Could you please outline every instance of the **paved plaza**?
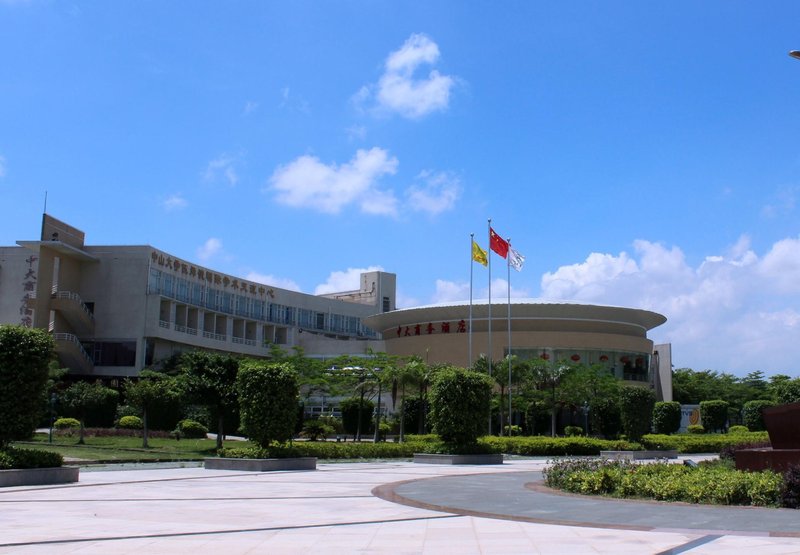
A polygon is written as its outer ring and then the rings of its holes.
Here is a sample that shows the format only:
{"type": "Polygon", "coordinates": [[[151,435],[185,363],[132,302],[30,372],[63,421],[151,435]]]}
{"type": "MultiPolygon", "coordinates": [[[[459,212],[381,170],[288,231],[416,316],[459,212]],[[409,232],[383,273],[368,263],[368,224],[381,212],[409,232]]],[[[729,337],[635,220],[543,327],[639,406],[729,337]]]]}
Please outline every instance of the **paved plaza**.
{"type": "Polygon", "coordinates": [[[319,464],[317,471],[254,473],[206,470],[198,467],[160,468],[145,465],[135,468],[82,470],[78,484],[0,489],[0,553],[39,554],[67,553],[126,554],[184,553],[188,554],[303,553],[537,553],[570,554],[597,553],[705,553],[800,554],[800,512],[784,509],[728,508],[584,498],[545,491],[539,483],[545,460],[519,459],[496,466],[452,466],[389,462],[319,464]]]}

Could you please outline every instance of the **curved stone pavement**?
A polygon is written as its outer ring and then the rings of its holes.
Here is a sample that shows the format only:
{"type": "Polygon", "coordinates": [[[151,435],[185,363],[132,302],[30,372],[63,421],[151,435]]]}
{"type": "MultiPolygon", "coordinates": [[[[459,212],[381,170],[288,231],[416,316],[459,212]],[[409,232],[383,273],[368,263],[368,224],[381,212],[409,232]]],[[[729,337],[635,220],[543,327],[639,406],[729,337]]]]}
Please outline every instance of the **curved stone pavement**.
{"type": "Polygon", "coordinates": [[[541,472],[503,472],[505,473],[445,476],[386,484],[372,490],[375,495],[388,500],[416,507],[464,515],[497,518],[538,523],[631,530],[736,535],[762,535],[792,537],[800,537],[800,511],[789,509],[774,509],[751,507],[736,507],[643,501],[622,500],[557,493],[543,486],[541,472]]]}

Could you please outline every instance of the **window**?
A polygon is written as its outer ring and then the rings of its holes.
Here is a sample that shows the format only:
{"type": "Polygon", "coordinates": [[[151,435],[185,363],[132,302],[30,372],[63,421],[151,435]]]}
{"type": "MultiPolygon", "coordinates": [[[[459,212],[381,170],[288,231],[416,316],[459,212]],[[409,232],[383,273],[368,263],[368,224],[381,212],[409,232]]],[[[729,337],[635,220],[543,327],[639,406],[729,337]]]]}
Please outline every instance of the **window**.
{"type": "Polygon", "coordinates": [[[96,342],[84,344],[84,348],[87,353],[92,353],[93,362],[97,366],[132,367],[136,365],[136,341],[94,341],[96,342]]]}
{"type": "Polygon", "coordinates": [[[391,310],[390,305],[390,298],[388,297],[383,297],[383,312],[388,312],[391,310]]]}

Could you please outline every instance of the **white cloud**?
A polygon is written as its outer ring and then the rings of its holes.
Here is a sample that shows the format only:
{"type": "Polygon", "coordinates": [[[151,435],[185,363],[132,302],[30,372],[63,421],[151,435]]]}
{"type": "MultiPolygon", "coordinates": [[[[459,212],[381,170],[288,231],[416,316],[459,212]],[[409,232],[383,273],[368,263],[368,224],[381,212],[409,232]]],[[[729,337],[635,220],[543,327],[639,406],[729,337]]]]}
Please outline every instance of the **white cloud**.
{"type": "Polygon", "coordinates": [[[300,286],[293,279],[277,277],[270,274],[263,274],[252,271],[245,275],[245,279],[258,283],[293,291],[301,292],[300,286]]]}
{"type": "Polygon", "coordinates": [[[561,267],[544,275],[541,281],[543,297],[556,300],[561,299],[648,309],[665,315],[669,320],[666,324],[651,331],[648,335],[656,341],[673,342],[673,363],[677,366],[691,366],[698,370],[708,368],[742,374],[754,370],[792,373],[800,356],[797,334],[800,329],[800,238],[788,238],[777,242],[761,257],[750,248],[749,238],[744,236],[724,254],[709,255],[694,268],[688,263],[681,249],[641,240],[634,242],[635,256],[592,253],[581,263],[561,267]]]}
{"type": "Polygon", "coordinates": [[[214,258],[223,252],[223,245],[221,240],[211,237],[202,246],[197,249],[196,253],[199,260],[204,263],[207,263],[214,258]]]}
{"type": "Polygon", "coordinates": [[[344,271],[333,271],[328,277],[325,283],[316,286],[313,294],[319,295],[358,290],[360,287],[360,277],[362,273],[376,271],[385,271],[381,266],[370,266],[366,268],[349,268],[344,271]]]}
{"type": "Polygon", "coordinates": [[[180,194],[173,194],[168,197],[162,201],[162,205],[165,210],[168,211],[180,210],[188,206],[187,200],[180,194]]]}
{"type": "Polygon", "coordinates": [[[4,178],[6,174],[6,160],[4,156],[0,156],[0,178],[4,178]]]}
{"type": "MultiPolygon", "coordinates": [[[[456,282],[438,279],[436,281],[435,292],[431,300],[432,303],[441,303],[467,301],[469,300],[469,282],[456,282]]],[[[499,299],[508,298],[508,280],[501,278],[496,278],[492,280],[491,286],[493,306],[499,299]]],[[[473,281],[473,301],[480,300],[484,301],[488,299],[489,293],[489,287],[485,286],[478,286],[473,281]]],[[[531,297],[530,290],[524,287],[515,286],[512,279],[511,292],[511,297],[515,299],[522,298],[527,298],[531,297]]]]}
{"type": "Polygon", "coordinates": [[[204,180],[211,182],[215,182],[220,179],[225,181],[230,186],[234,186],[239,182],[239,177],[236,168],[237,160],[235,157],[224,154],[209,162],[204,173],[204,180]]]}
{"type": "Polygon", "coordinates": [[[396,293],[396,308],[400,309],[405,308],[415,307],[420,305],[420,301],[416,298],[408,295],[403,291],[399,288],[397,288],[396,293]]]}
{"type": "Polygon", "coordinates": [[[359,125],[355,125],[348,127],[345,131],[349,141],[364,140],[366,137],[367,131],[366,127],[359,125]]]}
{"type": "Polygon", "coordinates": [[[796,204],[797,195],[800,188],[787,186],[779,189],[773,194],[769,202],[762,207],[761,212],[761,216],[768,219],[772,219],[778,217],[785,216],[793,212],[796,204]]]}
{"type": "Polygon", "coordinates": [[[358,205],[363,212],[374,214],[393,214],[396,208],[396,200],[392,191],[378,190],[377,183],[382,176],[395,173],[398,163],[396,157],[391,157],[386,150],[376,147],[367,151],[359,149],[351,161],[339,166],[335,164],[326,165],[317,158],[309,155],[301,156],[288,164],[275,170],[269,181],[271,189],[276,192],[278,202],[289,206],[311,208],[322,212],[334,214],[339,212],[345,207],[352,204],[358,205]]]}
{"type": "Polygon", "coordinates": [[[248,100],[245,104],[244,108],[243,109],[243,115],[248,115],[256,111],[259,107],[259,103],[254,101],[248,100]]]}
{"type": "Polygon", "coordinates": [[[412,34],[398,51],[391,52],[385,63],[385,69],[376,86],[364,86],[354,95],[353,100],[357,105],[365,104],[373,98],[380,110],[394,112],[411,119],[418,119],[436,111],[442,111],[448,108],[451,91],[457,80],[453,77],[441,74],[436,70],[431,70],[425,77],[415,78],[415,73],[422,65],[434,65],[440,57],[439,46],[424,34],[412,34]]]}
{"type": "Polygon", "coordinates": [[[411,187],[406,192],[409,204],[412,210],[426,212],[435,215],[453,208],[461,193],[460,182],[458,178],[445,172],[433,172],[425,170],[417,176],[417,181],[422,183],[411,187]]]}

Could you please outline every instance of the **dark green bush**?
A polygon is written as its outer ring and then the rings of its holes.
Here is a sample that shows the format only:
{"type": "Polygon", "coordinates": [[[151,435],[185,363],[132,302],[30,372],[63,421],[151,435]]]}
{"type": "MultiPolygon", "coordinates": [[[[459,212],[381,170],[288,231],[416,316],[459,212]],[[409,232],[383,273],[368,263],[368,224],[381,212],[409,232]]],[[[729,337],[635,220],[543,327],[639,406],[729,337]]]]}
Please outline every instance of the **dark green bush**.
{"type": "Polygon", "coordinates": [[[746,433],[750,431],[747,426],[741,425],[734,425],[729,428],[728,431],[729,434],[735,434],[746,433]]]}
{"type": "Polygon", "coordinates": [[[0,452],[0,469],[6,468],[25,469],[59,467],[63,465],[63,457],[58,453],[35,449],[28,449],[12,447],[8,447],[0,452]]]}
{"type": "Polygon", "coordinates": [[[486,374],[454,367],[441,369],[432,383],[430,394],[431,409],[430,417],[434,430],[445,444],[451,444],[454,448],[475,445],[479,436],[485,431],[489,416],[492,387],[492,381],[486,374]]]}
{"type": "Polygon", "coordinates": [[[361,422],[360,432],[362,437],[369,435],[372,431],[373,423],[374,402],[364,398],[363,404],[358,396],[353,398],[345,399],[340,402],[340,408],[342,415],[342,425],[345,433],[355,436],[359,430],[359,417],[361,422]]]}
{"type": "Polygon", "coordinates": [[[183,437],[191,439],[203,439],[207,437],[208,429],[202,424],[193,420],[185,419],[178,422],[177,430],[180,434],[183,437]]]}
{"type": "Polygon", "coordinates": [[[53,339],[45,330],[12,325],[0,325],[0,448],[6,446],[10,441],[29,438],[35,429],[40,417],[48,374],[48,367],[53,351],[53,339]]]}
{"type": "Polygon", "coordinates": [[[143,430],[143,424],[142,419],[137,416],[124,416],[120,418],[117,426],[118,428],[136,430],[143,430]]]}
{"type": "Polygon", "coordinates": [[[579,426],[565,426],[564,431],[565,435],[569,437],[581,436],[583,433],[583,428],[579,426]]]}
{"type": "Polygon", "coordinates": [[[796,509],[800,508],[800,465],[791,465],[783,475],[784,487],[782,493],[782,506],[789,508],[796,509]]]}
{"type": "Polygon", "coordinates": [[[688,426],[687,427],[687,432],[691,434],[704,434],[706,430],[705,429],[702,425],[697,424],[693,424],[688,426]]]}
{"type": "Polygon", "coordinates": [[[707,431],[719,432],[725,429],[728,415],[729,403],[725,401],[717,399],[717,400],[702,401],[700,405],[702,427],[707,431]]]}
{"type": "Polygon", "coordinates": [[[80,427],[80,422],[74,418],[69,418],[63,417],[55,420],[53,427],[58,430],[69,429],[76,429],[80,427]]]}
{"type": "Polygon", "coordinates": [[[637,386],[624,386],[620,388],[619,399],[621,420],[624,434],[632,441],[638,441],[644,434],[649,432],[651,428],[652,415],[655,403],[655,394],[651,389],[637,386]]]}
{"type": "Polygon", "coordinates": [[[681,419],[681,410],[680,403],[675,401],[668,402],[664,401],[655,403],[653,413],[653,427],[656,434],[671,434],[677,432],[680,427],[681,419]]]}
{"type": "Polygon", "coordinates": [[[428,416],[429,414],[430,405],[421,398],[417,397],[410,397],[402,401],[404,425],[404,428],[407,433],[420,433],[420,425],[424,420],[425,426],[424,433],[429,433],[431,428],[428,416]]]}
{"type": "Polygon", "coordinates": [[[601,434],[604,438],[615,438],[622,432],[622,426],[619,402],[617,398],[612,397],[595,401],[591,403],[590,408],[591,428],[593,432],[601,434]]]}
{"type": "Polygon", "coordinates": [[[743,423],[752,431],[764,431],[766,428],[762,412],[764,408],[774,406],[774,402],[767,400],[753,400],[745,403],[743,407],[743,423]]]}
{"type": "Polygon", "coordinates": [[[269,447],[272,442],[285,442],[291,439],[295,428],[298,391],[297,375],[288,363],[245,361],[240,366],[236,381],[241,413],[241,426],[247,436],[263,448],[269,447]]]}
{"type": "Polygon", "coordinates": [[[321,438],[323,439],[328,435],[333,433],[333,428],[317,419],[309,419],[304,422],[302,431],[302,435],[312,441],[316,441],[321,438]]]}

